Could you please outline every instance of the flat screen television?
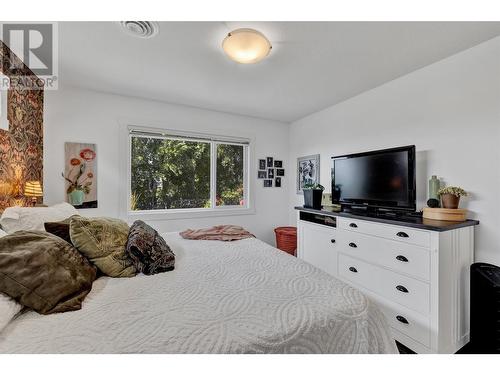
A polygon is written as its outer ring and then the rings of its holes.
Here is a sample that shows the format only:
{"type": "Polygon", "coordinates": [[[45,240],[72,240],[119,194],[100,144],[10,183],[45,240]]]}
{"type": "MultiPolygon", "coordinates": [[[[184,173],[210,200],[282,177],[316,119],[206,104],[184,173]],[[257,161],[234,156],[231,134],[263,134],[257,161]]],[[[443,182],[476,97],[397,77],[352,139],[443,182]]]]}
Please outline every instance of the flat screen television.
{"type": "Polygon", "coordinates": [[[332,157],[332,203],[341,205],[344,210],[362,209],[368,211],[416,211],[415,146],[408,146],[332,157]]]}

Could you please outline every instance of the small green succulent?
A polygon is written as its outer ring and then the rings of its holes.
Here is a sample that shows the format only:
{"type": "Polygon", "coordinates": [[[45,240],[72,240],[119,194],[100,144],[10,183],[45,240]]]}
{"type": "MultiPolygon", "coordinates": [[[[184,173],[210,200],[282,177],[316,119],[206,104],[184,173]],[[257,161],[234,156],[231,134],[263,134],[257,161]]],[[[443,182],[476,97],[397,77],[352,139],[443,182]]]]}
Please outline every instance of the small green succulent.
{"type": "Polygon", "coordinates": [[[438,193],[439,196],[446,194],[450,194],[456,196],[456,197],[467,196],[468,194],[465,190],[459,187],[451,186],[442,188],[438,191],[438,193]]]}
{"type": "Polygon", "coordinates": [[[308,189],[315,190],[319,190],[324,191],[325,188],[320,184],[316,183],[307,183],[303,185],[303,190],[310,190],[308,189]]]}

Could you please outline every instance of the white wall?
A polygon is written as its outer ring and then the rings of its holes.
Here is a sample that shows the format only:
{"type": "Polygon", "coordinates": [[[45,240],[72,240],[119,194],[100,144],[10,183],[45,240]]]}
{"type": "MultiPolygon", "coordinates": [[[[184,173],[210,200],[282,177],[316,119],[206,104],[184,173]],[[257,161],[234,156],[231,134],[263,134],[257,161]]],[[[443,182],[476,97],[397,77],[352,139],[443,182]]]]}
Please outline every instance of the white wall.
{"type": "Polygon", "coordinates": [[[75,89],[46,92],[44,170],[45,202],[50,204],[64,200],[64,184],[60,176],[64,166],[64,142],[69,141],[98,143],[99,209],[85,211],[86,215],[120,216],[120,192],[125,187],[119,177],[120,152],[118,119],[144,119],[145,123],[164,123],[166,127],[195,131],[231,134],[244,132],[256,137],[254,161],[268,155],[284,159],[287,177],[282,188],[263,189],[260,181],[256,181],[256,214],[229,217],[155,221],[153,225],[162,231],[181,230],[190,227],[202,227],[220,223],[233,223],[245,226],[260,238],[273,244],[274,240],[272,229],[276,226],[295,222],[294,205],[302,204],[302,196],[295,194],[295,163],[298,156],[321,153],[321,182],[329,188],[330,178],[330,156],[335,155],[412,144],[417,146],[417,183],[419,208],[423,207],[427,196],[427,179],[435,173],[449,184],[459,185],[471,192],[471,196],[463,201],[463,206],[469,209],[471,217],[482,221],[476,229],[476,260],[500,263],[500,37],[388,83],[377,88],[288,125],[282,123],[120,96],[75,89]]]}
{"type": "MultiPolygon", "coordinates": [[[[126,203],[120,201],[120,192],[126,188],[125,182],[120,179],[120,160],[121,156],[120,137],[121,126],[119,120],[134,119],[136,124],[144,120],[144,125],[162,124],[167,128],[230,135],[255,137],[253,162],[266,156],[273,156],[284,161],[286,170],[289,171],[287,160],[288,152],[288,125],[283,123],[163,103],[76,89],[72,88],[46,92],[45,102],[44,137],[44,203],[51,204],[65,200],[64,182],[60,174],[64,169],[64,142],[73,142],[96,143],[98,155],[98,208],[80,211],[87,216],[105,216],[120,217],[120,206],[126,203]]],[[[231,223],[243,226],[267,242],[274,244],[273,227],[288,224],[288,190],[287,181],[283,180],[283,188],[262,188],[262,180],[256,180],[256,167],[250,171],[250,176],[255,182],[254,200],[256,209],[255,214],[223,217],[175,220],[157,220],[149,222],[160,231],[173,231],[231,223]]]]}
{"type": "MultiPolygon", "coordinates": [[[[423,207],[427,197],[427,180],[433,174],[439,175],[447,184],[461,186],[472,194],[462,205],[470,210],[470,217],[478,219],[482,222],[476,229],[476,260],[490,262],[500,265],[500,37],[494,39],[393,81],[339,104],[292,123],[290,131],[289,161],[292,165],[299,156],[321,153],[321,182],[330,189],[330,156],[404,145],[415,144],[417,149],[417,189],[419,208],[423,207]]],[[[291,223],[295,222],[295,213],[290,207],[302,204],[302,196],[296,195],[294,187],[296,172],[294,167],[289,176],[290,193],[289,218],[291,223]]]]}

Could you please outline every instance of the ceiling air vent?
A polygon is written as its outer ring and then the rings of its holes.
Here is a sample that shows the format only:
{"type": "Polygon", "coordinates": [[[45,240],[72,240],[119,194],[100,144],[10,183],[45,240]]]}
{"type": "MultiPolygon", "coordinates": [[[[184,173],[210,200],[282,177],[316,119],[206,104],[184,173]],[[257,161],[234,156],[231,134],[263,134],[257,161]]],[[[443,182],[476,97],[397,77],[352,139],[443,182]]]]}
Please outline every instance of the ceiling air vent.
{"type": "Polygon", "coordinates": [[[158,23],[149,21],[121,21],[120,23],[123,28],[128,34],[141,38],[150,38],[155,36],[159,31],[159,27],[158,23]]]}

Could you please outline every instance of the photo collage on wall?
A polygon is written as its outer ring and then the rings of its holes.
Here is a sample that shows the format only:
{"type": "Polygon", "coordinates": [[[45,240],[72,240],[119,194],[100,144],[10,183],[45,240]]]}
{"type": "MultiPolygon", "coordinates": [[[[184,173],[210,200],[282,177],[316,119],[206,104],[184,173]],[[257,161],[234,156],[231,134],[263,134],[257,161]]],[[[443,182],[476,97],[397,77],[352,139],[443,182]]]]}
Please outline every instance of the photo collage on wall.
{"type": "Polygon", "coordinates": [[[282,187],[282,179],[285,175],[285,170],[283,167],[283,160],[276,160],[272,157],[267,157],[264,159],[259,159],[258,168],[258,179],[263,179],[263,187],[282,187]]]}

